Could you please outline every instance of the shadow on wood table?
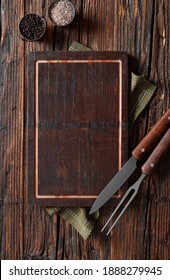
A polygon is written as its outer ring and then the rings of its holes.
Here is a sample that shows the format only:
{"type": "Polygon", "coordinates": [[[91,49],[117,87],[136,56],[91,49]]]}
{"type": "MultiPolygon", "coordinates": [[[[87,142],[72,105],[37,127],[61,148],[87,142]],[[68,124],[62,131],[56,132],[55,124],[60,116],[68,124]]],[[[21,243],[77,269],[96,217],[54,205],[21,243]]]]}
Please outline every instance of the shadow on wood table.
{"type": "MultiPolygon", "coordinates": [[[[166,259],[170,258],[169,251],[170,239],[169,232],[170,219],[169,210],[170,188],[170,178],[169,167],[170,153],[167,154],[159,168],[151,177],[145,179],[135,200],[122,217],[110,236],[106,238],[100,231],[106,220],[110,215],[112,211],[103,207],[100,212],[100,216],[90,237],[85,242],[81,237],[69,224],[55,214],[51,217],[43,207],[32,207],[27,204],[27,193],[24,182],[25,167],[25,116],[26,80],[27,64],[26,59],[28,52],[36,50],[67,50],[72,41],[77,41],[94,50],[126,51],[132,59],[131,70],[138,74],[143,74],[157,85],[157,90],[149,105],[139,117],[130,136],[129,153],[167,109],[169,104],[170,38],[170,23],[169,19],[170,13],[170,4],[168,0],[120,1],[105,0],[101,1],[87,0],[71,0],[76,8],[76,18],[70,26],[62,28],[55,28],[48,17],[47,8],[52,1],[48,0],[31,1],[10,0],[1,0],[1,33],[0,100],[1,104],[0,115],[0,220],[0,237],[1,259],[114,259],[166,259]],[[18,27],[20,19],[27,13],[36,13],[42,15],[47,19],[48,29],[44,39],[40,42],[25,42],[21,40],[18,27]]],[[[132,180],[138,177],[137,173],[132,180]]]]}

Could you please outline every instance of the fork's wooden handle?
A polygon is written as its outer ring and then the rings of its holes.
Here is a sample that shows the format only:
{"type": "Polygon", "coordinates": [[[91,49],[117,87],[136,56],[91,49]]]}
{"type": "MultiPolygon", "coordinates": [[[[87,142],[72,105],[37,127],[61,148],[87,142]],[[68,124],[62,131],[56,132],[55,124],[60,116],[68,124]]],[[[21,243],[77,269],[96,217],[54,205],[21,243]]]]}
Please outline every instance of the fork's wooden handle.
{"type": "Polygon", "coordinates": [[[132,154],[137,160],[141,160],[154,146],[154,145],[158,143],[158,142],[164,134],[167,129],[170,125],[170,107],[166,112],[161,118],[153,127],[143,139],[136,147],[133,151],[132,154]]]}
{"type": "Polygon", "coordinates": [[[155,169],[159,161],[168,150],[170,147],[170,128],[169,128],[161,140],[152,153],[145,163],[142,167],[142,173],[144,173],[146,175],[151,175],[152,173],[155,169]]]}

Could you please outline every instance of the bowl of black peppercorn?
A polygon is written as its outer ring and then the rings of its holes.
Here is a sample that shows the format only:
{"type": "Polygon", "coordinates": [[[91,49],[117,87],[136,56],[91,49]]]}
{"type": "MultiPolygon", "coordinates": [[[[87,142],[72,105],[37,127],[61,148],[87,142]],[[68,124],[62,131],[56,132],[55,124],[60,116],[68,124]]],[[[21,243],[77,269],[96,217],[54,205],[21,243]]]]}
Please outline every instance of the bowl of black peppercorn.
{"type": "Polygon", "coordinates": [[[27,14],[21,19],[19,25],[19,29],[21,36],[22,39],[26,41],[37,41],[41,40],[44,35],[46,31],[47,26],[45,18],[36,14],[27,14]]]}

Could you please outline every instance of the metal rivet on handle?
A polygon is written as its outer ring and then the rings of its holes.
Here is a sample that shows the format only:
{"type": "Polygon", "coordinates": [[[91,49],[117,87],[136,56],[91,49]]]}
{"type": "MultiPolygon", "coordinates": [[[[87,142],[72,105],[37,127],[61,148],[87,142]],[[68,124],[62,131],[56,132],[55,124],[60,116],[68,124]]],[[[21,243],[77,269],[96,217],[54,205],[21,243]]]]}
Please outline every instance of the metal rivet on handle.
{"type": "Polygon", "coordinates": [[[141,150],[142,153],[146,151],[145,150],[143,147],[141,150]]]}
{"type": "Polygon", "coordinates": [[[168,116],[168,120],[170,120],[170,116],[168,116]]]}

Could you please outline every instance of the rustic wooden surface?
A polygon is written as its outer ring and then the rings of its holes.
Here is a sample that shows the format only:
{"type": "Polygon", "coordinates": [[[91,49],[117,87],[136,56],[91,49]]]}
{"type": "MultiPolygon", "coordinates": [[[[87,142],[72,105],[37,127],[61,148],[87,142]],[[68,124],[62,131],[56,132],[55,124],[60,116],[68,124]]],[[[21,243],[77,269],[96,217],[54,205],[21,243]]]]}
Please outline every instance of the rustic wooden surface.
{"type": "MultiPolygon", "coordinates": [[[[112,50],[127,51],[130,56],[132,70],[139,74],[144,74],[157,84],[158,88],[148,107],[144,111],[138,119],[130,137],[129,151],[135,146],[169,106],[170,59],[170,5],[169,0],[146,0],[142,1],[114,0],[77,0],[71,1],[75,4],[77,15],[74,22],[71,26],[62,29],[54,27],[48,19],[48,32],[42,43],[26,43],[20,39],[18,28],[19,21],[23,15],[32,12],[43,14],[47,19],[47,10],[50,0],[41,0],[37,1],[29,0],[1,0],[1,46],[0,85],[1,89],[0,96],[1,105],[0,110],[0,215],[0,237],[1,259],[168,259],[170,255],[170,237],[169,233],[170,217],[169,207],[170,191],[170,174],[169,169],[170,153],[168,152],[156,172],[150,177],[145,179],[136,198],[113,231],[111,236],[104,238],[99,230],[111,213],[104,206],[100,213],[100,217],[91,236],[85,242],[71,226],[56,215],[50,217],[44,208],[28,206],[26,190],[24,186],[25,124],[25,110],[24,103],[26,96],[26,56],[32,50],[67,50],[70,44],[74,40],[86,45],[94,50],[112,50]]],[[[136,179],[140,172],[136,172],[132,179],[136,179]]]]}

